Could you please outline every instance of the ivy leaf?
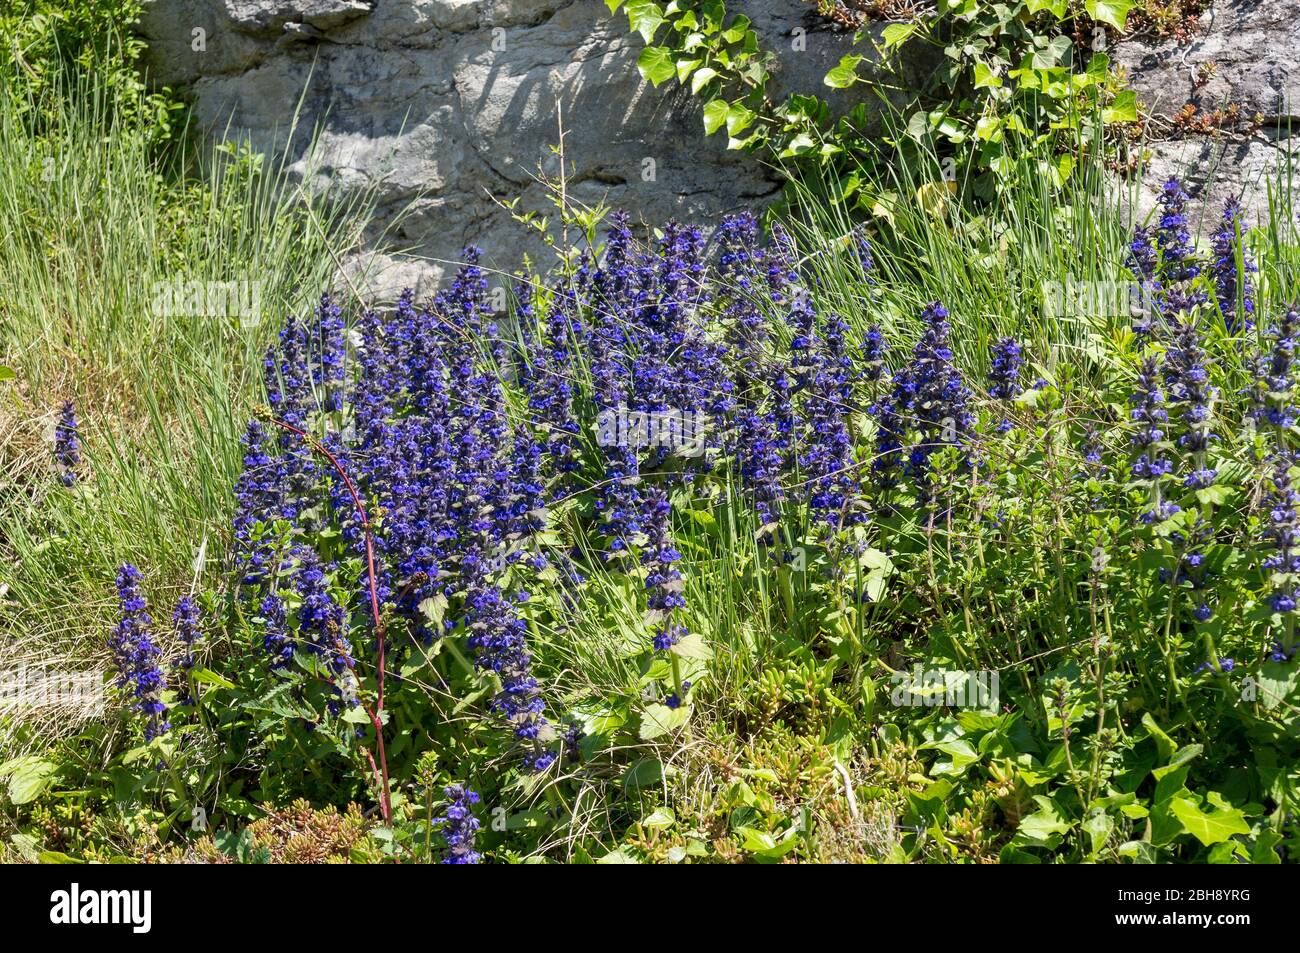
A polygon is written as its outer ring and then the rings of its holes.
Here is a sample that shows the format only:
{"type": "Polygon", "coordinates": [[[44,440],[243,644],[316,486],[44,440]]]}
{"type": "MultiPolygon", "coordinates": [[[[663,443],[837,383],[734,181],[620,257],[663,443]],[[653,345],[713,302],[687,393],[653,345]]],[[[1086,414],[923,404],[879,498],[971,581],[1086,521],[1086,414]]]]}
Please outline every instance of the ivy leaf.
{"type": "Polygon", "coordinates": [[[863,57],[851,54],[845,56],[840,60],[839,64],[827,73],[824,79],[824,84],[829,87],[843,89],[851,86],[859,80],[856,71],[858,64],[862,62],[863,57]]]}
{"type": "Polygon", "coordinates": [[[886,48],[894,48],[900,46],[918,30],[920,24],[914,23],[896,23],[886,26],[882,32],[882,40],[886,48]]]}
{"type": "Polygon", "coordinates": [[[1185,797],[1177,797],[1171,801],[1170,810],[1182,823],[1186,830],[1199,840],[1203,845],[1208,846],[1226,841],[1235,834],[1248,834],[1250,829],[1239,809],[1226,804],[1219,810],[1207,813],[1192,799],[1185,797]]]}
{"type": "Polygon", "coordinates": [[[16,373],[13,368],[4,365],[0,365],[0,382],[10,381],[16,379],[16,373]]]}
{"type": "Polygon", "coordinates": [[[726,126],[729,137],[734,138],[752,124],[756,117],[756,113],[739,103],[733,103],[728,108],[726,118],[726,126]]]}
{"type": "Polygon", "coordinates": [[[1117,94],[1113,102],[1103,110],[1102,121],[1108,124],[1124,122],[1135,122],[1138,118],[1136,94],[1133,90],[1126,90],[1117,94]]]}
{"type": "Polygon", "coordinates": [[[617,12],[617,10],[623,5],[623,0],[604,0],[605,4],[612,14],[617,12]]]}
{"type": "Polygon", "coordinates": [[[691,89],[692,95],[698,95],[702,88],[719,75],[717,71],[711,67],[706,66],[696,70],[694,74],[691,78],[691,89]]]}
{"type": "Polygon", "coordinates": [[[629,24],[633,30],[640,33],[647,44],[651,43],[658,28],[665,20],[664,9],[652,0],[629,0],[627,7],[627,13],[629,24]]]}
{"type": "Polygon", "coordinates": [[[637,65],[642,77],[651,82],[656,87],[676,75],[676,69],[671,53],[667,48],[661,47],[647,46],[639,55],[637,65]]]}
{"type": "Polygon", "coordinates": [[[1085,0],[1085,8],[1088,14],[1094,19],[1109,24],[1119,31],[1124,29],[1127,15],[1134,5],[1134,0],[1085,0]]]}
{"type": "Polygon", "coordinates": [[[1036,14],[1040,12],[1047,11],[1051,13],[1058,18],[1063,18],[1067,12],[1067,0],[1028,0],[1027,6],[1029,14],[1036,14]]]}
{"type": "Polygon", "coordinates": [[[704,108],[704,122],[706,135],[711,135],[720,129],[727,120],[729,105],[725,100],[718,98],[707,103],[704,108]]]}
{"type": "Polygon", "coordinates": [[[1003,86],[1003,81],[991,67],[980,61],[976,61],[974,65],[974,84],[976,88],[994,88],[1003,86]]]}

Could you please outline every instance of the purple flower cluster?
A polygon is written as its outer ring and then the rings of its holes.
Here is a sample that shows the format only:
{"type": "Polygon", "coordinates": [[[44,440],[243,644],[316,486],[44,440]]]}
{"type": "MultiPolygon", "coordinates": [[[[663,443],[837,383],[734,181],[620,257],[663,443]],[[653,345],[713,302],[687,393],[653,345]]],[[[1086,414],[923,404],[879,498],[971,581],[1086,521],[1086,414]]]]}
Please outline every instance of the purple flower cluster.
{"type": "Polygon", "coordinates": [[[475,837],[481,825],[473,813],[473,806],[481,799],[477,793],[458,784],[445,787],[444,794],[449,800],[442,818],[436,822],[440,826],[443,839],[446,845],[446,852],[441,862],[445,864],[478,864],[482,857],[475,847],[475,837]]]}
{"type": "Polygon", "coordinates": [[[1242,221],[1243,209],[1235,198],[1225,200],[1220,226],[1212,236],[1212,260],[1211,271],[1219,308],[1230,330],[1254,328],[1254,291],[1251,276],[1259,270],[1245,252],[1243,239],[1250,226],[1242,221]],[[1238,269],[1238,254],[1240,248],[1242,268],[1238,269]],[[1238,303],[1242,310],[1238,316],[1238,303]]]}
{"type": "Polygon", "coordinates": [[[911,362],[891,378],[891,391],[887,399],[873,408],[877,421],[876,456],[873,466],[883,484],[890,485],[900,471],[916,480],[923,496],[928,497],[932,489],[929,479],[931,458],[941,447],[966,445],[973,431],[975,416],[970,408],[971,392],[955,362],[950,342],[951,327],[947,310],[940,302],[932,302],[922,311],[923,333],[914,348],[911,362]]]}
{"type": "MultiPolygon", "coordinates": [[[[1003,401],[1012,401],[1024,391],[1019,381],[1019,374],[1023,361],[1022,346],[1012,337],[1003,337],[993,344],[990,377],[990,396],[996,400],[1003,401]]],[[[997,431],[1006,433],[1014,426],[1005,418],[998,423],[997,431]]]]}
{"type": "Polygon", "coordinates": [[[60,472],[60,479],[64,486],[71,487],[78,481],[77,467],[81,462],[79,430],[74,403],[66,400],[62,407],[59,420],[55,427],[54,438],[54,452],[55,460],[60,472]]]}
{"type": "Polygon", "coordinates": [[[153,640],[151,619],[140,586],[142,577],[138,569],[129,563],[124,563],[117,569],[116,584],[121,613],[120,620],[107,642],[117,669],[116,685],[131,698],[131,709],[143,715],[145,739],[149,741],[170,729],[166,718],[167,707],[161,698],[168,685],[161,667],[161,651],[153,640]]]}
{"type": "Polygon", "coordinates": [[[1300,334],[1300,312],[1290,307],[1273,327],[1268,328],[1264,336],[1270,343],[1268,353],[1259,356],[1255,362],[1253,386],[1248,390],[1251,403],[1250,418],[1256,425],[1267,424],[1273,428],[1280,441],[1284,432],[1294,424],[1300,415],[1294,402],[1297,383],[1296,349],[1300,334]]]}
{"type": "Polygon", "coordinates": [[[1160,363],[1156,357],[1147,357],[1140,364],[1131,402],[1133,406],[1130,416],[1136,427],[1131,439],[1137,454],[1131,470],[1134,479],[1148,483],[1152,506],[1140,517],[1147,524],[1167,519],[1180,509],[1176,504],[1163,499],[1163,479],[1173,472],[1173,462],[1164,454],[1168,414],[1160,381],[1160,363]]]}
{"type": "Polygon", "coordinates": [[[1201,346],[1197,330],[1191,320],[1180,321],[1176,319],[1163,367],[1170,408],[1176,411],[1180,432],[1176,441],[1187,457],[1190,466],[1182,481],[1188,489],[1199,489],[1210,485],[1216,478],[1216,471],[1206,466],[1207,449],[1214,438],[1210,425],[1211,403],[1218,391],[1210,385],[1204,350],[1201,346]]]}
{"type": "Polygon", "coordinates": [[[195,648],[203,636],[200,624],[199,604],[187,593],[179,599],[173,614],[173,631],[183,647],[183,654],[174,662],[173,671],[177,678],[178,690],[181,694],[177,700],[177,704],[182,705],[192,704],[193,700],[189,692],[188,674],[195,664],[195,648]]]}

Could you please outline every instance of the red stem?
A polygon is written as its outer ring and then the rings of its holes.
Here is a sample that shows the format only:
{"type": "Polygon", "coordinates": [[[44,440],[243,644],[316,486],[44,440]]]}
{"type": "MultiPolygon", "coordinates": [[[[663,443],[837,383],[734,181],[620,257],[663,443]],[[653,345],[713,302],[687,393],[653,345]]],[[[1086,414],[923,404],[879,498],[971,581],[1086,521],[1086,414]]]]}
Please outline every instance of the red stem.
{"type": "MultiPolygon", "coordinates": [[[[386,635],[378,600],[372,533],[364,505],[350,477],[332,453],[311,435],[287,423],[268,415],[269,421],[280,428],[298,435],[315,451],[325,456],[344,481],[350,494],[362,524],[367,562],[371,609],[376,631],[377,645],[377,704],[374,710],[364,706],[374,726],[382,781],[380,788],[380,805],[386,823],[391,825],[392,819],[386,751],[381,718],[384,708],[386,635]]],[[[374,760],[367,751],[373,771],[374,760]]]]}

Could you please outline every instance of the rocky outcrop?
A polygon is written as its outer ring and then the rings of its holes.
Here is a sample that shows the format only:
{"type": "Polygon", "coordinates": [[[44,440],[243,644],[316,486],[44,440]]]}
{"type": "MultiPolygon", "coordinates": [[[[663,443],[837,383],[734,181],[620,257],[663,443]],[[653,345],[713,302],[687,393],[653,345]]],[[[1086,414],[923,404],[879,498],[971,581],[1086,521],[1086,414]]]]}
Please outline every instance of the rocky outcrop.
{"type": "Polygon", "coordinates": [[[1193,215],[1216,216],[1228,195],[1242,199],[1255,220],[1267,210],[1269,186],[1285,174],[1288,157],[1300,148],[1300,81],[1300,0],[1215,0],[1186,40],[1154,41],[1137,36],[1117,45],[1113,53],[1150,117],[1147,125],[1151,139],[1140,203],[1143,212],[1151,209],[1160,183],[1172,175],[1180,175],[1194,199],[1193,215]]]}
{"type": "MultiPolygon", "coordinates": [[[[286,151],[297,173],[344,199],[374,190],[380,223],[398,223],[387,237],[409,254],[379,257],[371,288],[386,297],[406,283],[428,291],[468,242],[483,245],[490,266],[514,271],[525,253],[544,266],[550,253],[538,232],[517,224],[505,203],[555,216],[540,175],[557,177],[562,127],[568,197],[580,204],[622,206],[652,223],[676,217],[707,222],[730,210],[758,207],[776,194],[780,183],[757,157],[726,150],[721,136],[704,138],[700,104],[672,82],[656,90],[640,80],[634,63],[642,40],[627,33],[624,15],[611,16],[602,0],[151,0],[143,23],[154,80],[191,88],[199,120],[214,133],[236,132],[264,151],[286,151]],[[305,156],[314,128],[320,131],[314,165],[305,156]]],[[[1269,180],[1292,145],[1289,126],[1299,77],[1292,62],[1300,45],[1300,0],[1217,0],[1187,42],[1128,39],[1111,50],[1154,117],[1149,164],[1139,203],[1149,209],[1160,180],[1175,172],[1186,176],[1194,195],[1217,207],[1226,194],[1239,194],[1258,213],[1269,180]],[[1236,102],[1237,112],[1218,136],[1188,135],[1175,119],[1190,101],[1203,119],[1236,102]]],[[[733,1],[729,6],[747,13],[777,60],[775,89],[829,93],[820,80],[849,48],[851,36],[829,30],[812,5],[798,0],[733,1]]]]}
{"type": "MultiPolygon", "coordinates": [[[[722,136],[704,138],[700,104],[673,82],[657,90],[640,80],[635,64],[642,42],[598,0],[153,0],[142,23],[153,80],[191,88],[199,121],[208,129],[247,136],[260,151],[288,150],[300,175],[311,172],[306,150],[314,128],[320,129],[312,184],[330,188],[343,199],[373,188],[379,199],[379,221],[400,223],[389,238],[411,255],[385,259],[376,281],[382,294],[409,283],[428,289],[468,242],[483,245],[489,265],[514,270],[525,253],[544,265],[548,252],[539,234],[516,223],[504,203],[518,197],[520,208],[555,214],[539,175],[558,176],[562,127],[568,198],[577,202],[625,207],[652,223],[678,218],[708,221],[730,210],[760,206],[779,191],[778,179],[754,157],[726,149],[722,136]]],[[[743,5],[777,59],[777,87],[825,90],[820,79],[847,49],[850,37],[825,30],[810,6],[782,0],[743,5]],[[802,43],[792,43],[796,27],[807,31],[802,43]]]]}

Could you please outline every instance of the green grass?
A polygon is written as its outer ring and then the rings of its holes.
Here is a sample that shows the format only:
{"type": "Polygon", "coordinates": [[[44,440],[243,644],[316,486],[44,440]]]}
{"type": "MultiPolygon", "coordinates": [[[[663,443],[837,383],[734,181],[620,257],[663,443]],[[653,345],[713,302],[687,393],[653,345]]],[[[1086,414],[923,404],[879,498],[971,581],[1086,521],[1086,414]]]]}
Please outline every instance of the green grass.
{"type": "Polygon", "coordinates": [[[165,171],[139,126],[119,114],[101,80],[70,71],[58,78],[67,91],[21,108],[7,97],[0,101],[0,304],[0,361],[17,376],[0,387],[0,629],[11,649],[6,664],[47,660],[79,669],[99,659],[112,617],[112,576],[120,560],[139,561],[160,584],[159,613],[192,581],[204,541],[208,568],[222,563],[232,482],[240,466],[239,436],[261,389],[260,355],[290,311],[303,311],[331,280],[337,257],[354,247],[369,218],[368,197],[340,207],[297,189],[287,171],[235,147],[180,147],[165,171]],[[256,315],[161,313],[154,305],[156,284],[180,282],[256,282],[262,307],[256,315]],[[49,435],[62,400],[75,402],[83,431],[83,480],[73,492],[63,488],[53,468],[49,435]]]}

